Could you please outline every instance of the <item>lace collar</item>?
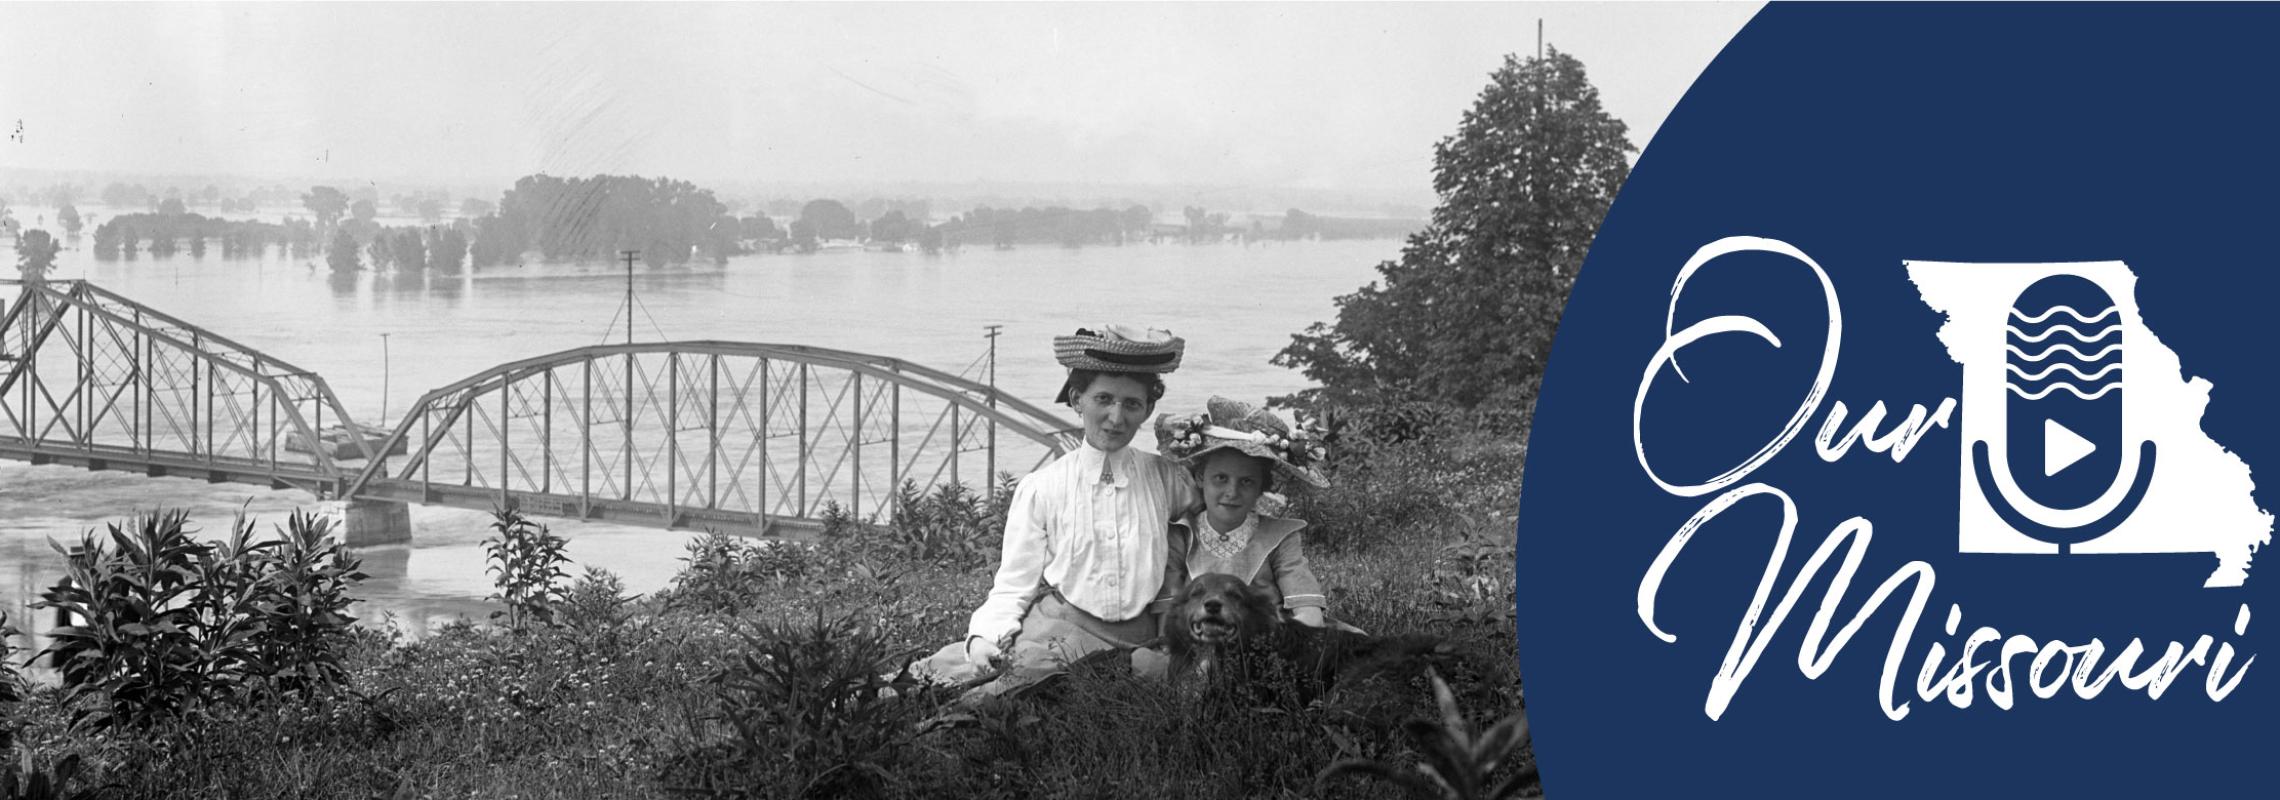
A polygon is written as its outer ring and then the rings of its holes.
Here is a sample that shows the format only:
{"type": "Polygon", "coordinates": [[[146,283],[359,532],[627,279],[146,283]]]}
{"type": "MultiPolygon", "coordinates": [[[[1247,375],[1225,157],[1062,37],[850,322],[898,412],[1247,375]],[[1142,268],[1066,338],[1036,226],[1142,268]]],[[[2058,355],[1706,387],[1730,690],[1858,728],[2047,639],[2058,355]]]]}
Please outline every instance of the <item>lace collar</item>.
{"type": "Polygon", "coordinates": [[[1251,513],[1232,531],[1221,532],[1214,527],[1205,514],[1198,514],[1194,530],[1195,534],[1207,551],[1222,560],[1234,558],[1247,548],[1257,528],[1258,518],[1257,513],[1251,513]]]}

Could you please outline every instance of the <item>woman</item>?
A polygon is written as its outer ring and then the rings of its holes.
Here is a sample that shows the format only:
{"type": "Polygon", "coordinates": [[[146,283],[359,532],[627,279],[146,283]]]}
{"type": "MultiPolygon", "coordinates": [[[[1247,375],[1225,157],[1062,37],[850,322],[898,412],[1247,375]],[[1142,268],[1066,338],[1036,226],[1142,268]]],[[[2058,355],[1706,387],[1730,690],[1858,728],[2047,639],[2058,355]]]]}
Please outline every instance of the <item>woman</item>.
{"type": "Polygon", "coordinates": [[[999,569],[987,599],[971,616],[967,638],[914,665],[914,672],[941,683],[990,682],[967,694],[970,701],[1021,689],[1062,672],[1067,664],[1092,653],[1137,647],[1155,636],[1155,613],[1177,585],[1168,586],[1167,525],[1194,503],[1194,487],[1187,471],[1167,459],[1128,446],[1165,392],[1161,376],[1177,369],[1185,342],[1165,331],[1111,326],[1055,338],[1056,359],[1071,370],[1056,400],[1069,405],[1083,421],[1084,439],[1077,448],[1021,479],[1010,502],[999,569]]]}

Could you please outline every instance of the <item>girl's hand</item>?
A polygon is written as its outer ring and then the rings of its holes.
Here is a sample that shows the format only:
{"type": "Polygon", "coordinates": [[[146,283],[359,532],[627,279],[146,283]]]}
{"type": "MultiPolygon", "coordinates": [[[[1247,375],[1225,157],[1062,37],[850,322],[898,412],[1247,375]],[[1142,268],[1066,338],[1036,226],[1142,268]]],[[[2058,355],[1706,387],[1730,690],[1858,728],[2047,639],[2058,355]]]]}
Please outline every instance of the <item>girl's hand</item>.
{"type": "Polygon", "coordinates": [[[1326,626],[1323,609],[1316,607],[1308,606],[1294,609],[1292,613],[1297,621],[1308,626],[1318,628],[1326,626]]]}

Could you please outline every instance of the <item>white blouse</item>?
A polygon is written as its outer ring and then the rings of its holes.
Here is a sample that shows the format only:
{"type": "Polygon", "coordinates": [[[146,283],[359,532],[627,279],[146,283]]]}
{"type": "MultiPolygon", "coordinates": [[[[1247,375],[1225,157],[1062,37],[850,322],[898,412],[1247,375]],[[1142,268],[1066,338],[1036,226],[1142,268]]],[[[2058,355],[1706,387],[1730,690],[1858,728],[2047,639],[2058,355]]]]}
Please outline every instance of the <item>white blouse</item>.
{"type": "Polygon", "coordinates": [[[1000,567],[987,600],[972,614],[968,634],[999,642],[1018,628],[1032,600],[1049,584],[1077,608],[1110,623],[1138,618],[1161,590],[1167,559],[1167,525],[1191,501],[1193,482],[1187,471],[1168,459],[1128,447],[1107,453],[1086,444],[1021,479],[1014,493],[1006,523],[1000,567]]]}

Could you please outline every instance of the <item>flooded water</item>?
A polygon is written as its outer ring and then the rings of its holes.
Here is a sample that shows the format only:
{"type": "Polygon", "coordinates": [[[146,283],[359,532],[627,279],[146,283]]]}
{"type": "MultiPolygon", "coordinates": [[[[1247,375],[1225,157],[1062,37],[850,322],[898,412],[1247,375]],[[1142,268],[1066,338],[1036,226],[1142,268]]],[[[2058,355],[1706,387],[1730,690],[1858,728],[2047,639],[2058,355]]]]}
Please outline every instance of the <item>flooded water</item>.
{"type": "MultiPolygon", "coordinates": [[[[1063,371],[1051,359],[1050,337],[1110,320],[1169,328],[1189,341],[1182,368],[1170,380],[1165,409],[1197,408],[1212,393],[1256,400],[1305,388],[1304,377],[1267,361],[1310,323],[1334,318],[1334,299],[1374,279],[1376,264],[1399,254],[1399,241],[1353,242],[969,249],[953,254],[846,252],[738,257],[725,264],[635,270],[635,338],[642,341],[707,339],[810,345],[888,356],[978,377],[986,325],[1002,325],[996,384],[1019,397],[1049,408],[1063,371]]],[[[85,279],[320,374],[360,423],[376,424],[409,408],[424,392],[509,361],[623,339],[624,268],[611,264],[502,266],[468,274],[330,275],[317,258],[223,261],[212,246],[207,255],[97,262],[85,237],[60,257],[57,279],[85,279]]],[[[207,536],[220,536],[241,509],[270,527],[293,509],[319,506],[309,494],[0,461],[0,602],[20,628],[46,627],[27,607],[59,574],[60,558],[48,544],[153,507],[186,507],[207,536]]],[[[489,518],[477,512],[414,506],[410,545],[367,548],[359,616],[374,623],[389,619],[413,637],[461,615],[481,620],[492,610],[480,543],[489,518]]],[[[578,564],[604,567],[622,576],[631,591],[650,592],[667,585],[690,533],[549,520],[578,564]]]]}

